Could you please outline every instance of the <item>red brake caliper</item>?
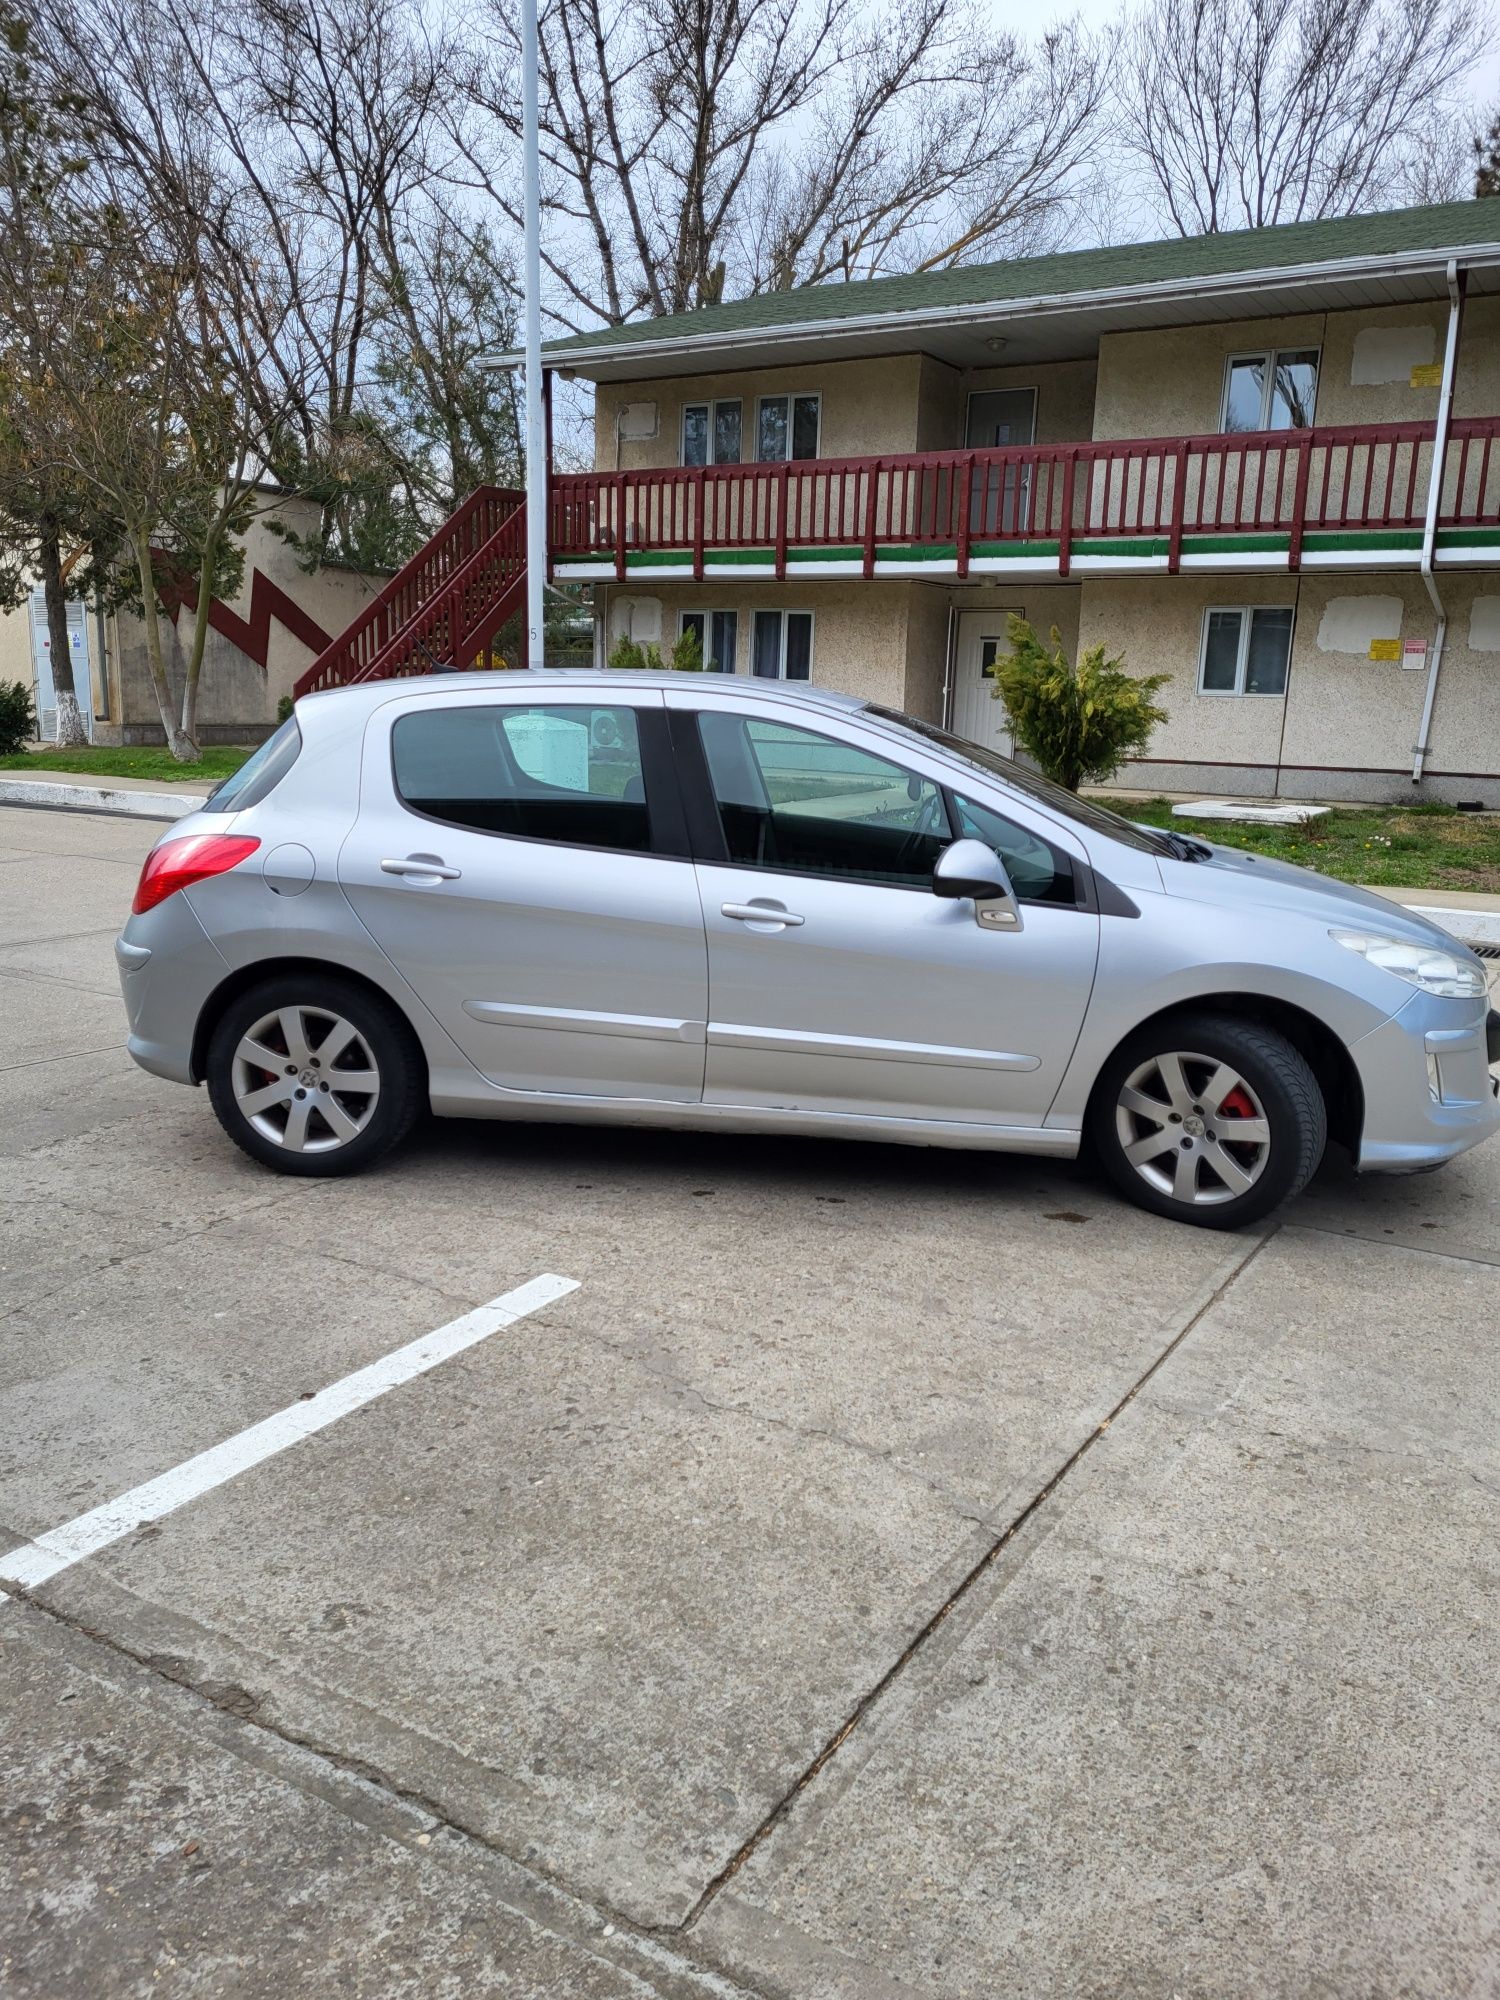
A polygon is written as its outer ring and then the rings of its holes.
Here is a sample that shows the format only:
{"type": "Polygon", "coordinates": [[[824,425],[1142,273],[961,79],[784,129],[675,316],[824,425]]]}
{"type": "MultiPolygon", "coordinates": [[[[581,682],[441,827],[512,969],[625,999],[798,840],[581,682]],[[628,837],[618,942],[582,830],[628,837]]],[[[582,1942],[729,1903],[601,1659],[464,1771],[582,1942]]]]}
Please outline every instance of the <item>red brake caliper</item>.
{"type": "Polygon", "coordinates": [[[1251,1118],[1255,1116],[1254,1104],[1243,1085],[1237,1084],[1227,1095],[1219,1107],[1221,1112],[1231,1118],[1251,1118]]]}

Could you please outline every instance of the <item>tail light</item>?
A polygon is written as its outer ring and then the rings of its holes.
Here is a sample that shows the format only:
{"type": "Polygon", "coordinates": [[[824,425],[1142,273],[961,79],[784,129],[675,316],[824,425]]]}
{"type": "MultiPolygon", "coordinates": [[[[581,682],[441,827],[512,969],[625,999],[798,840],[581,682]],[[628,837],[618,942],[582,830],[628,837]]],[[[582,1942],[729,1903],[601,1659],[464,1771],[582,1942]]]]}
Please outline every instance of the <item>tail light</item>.
{"type": "Polygon", "coordinates": [[[133,914],[144,914],[178,891],[200,881],[228,871],[255,851],[261,843],[253,837],[216,834],[205,834],[168,840],[150,851],[143,865],[132,907],[133,914]]]}

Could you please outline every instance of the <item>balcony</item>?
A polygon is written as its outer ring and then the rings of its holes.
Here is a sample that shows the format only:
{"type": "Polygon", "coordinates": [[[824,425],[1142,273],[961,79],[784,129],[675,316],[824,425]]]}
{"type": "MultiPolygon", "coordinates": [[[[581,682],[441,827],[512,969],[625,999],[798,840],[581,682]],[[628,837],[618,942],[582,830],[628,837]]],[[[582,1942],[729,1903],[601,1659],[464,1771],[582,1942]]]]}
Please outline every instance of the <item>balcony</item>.
{"type": "MultiPolygon", "coordinates": [[[[558,476],[550,484],[549,552],[557,579],[667,579],[1020,576],[1055,580],[1101,574],[1411,568],[1420,560],[1434,442],[1431,422],[1286,431],[558,476]]],[[[1442,565],[1500,564],[1500,416],[1455,420],[1447,440],[1435,544],[1442,565]]]]}

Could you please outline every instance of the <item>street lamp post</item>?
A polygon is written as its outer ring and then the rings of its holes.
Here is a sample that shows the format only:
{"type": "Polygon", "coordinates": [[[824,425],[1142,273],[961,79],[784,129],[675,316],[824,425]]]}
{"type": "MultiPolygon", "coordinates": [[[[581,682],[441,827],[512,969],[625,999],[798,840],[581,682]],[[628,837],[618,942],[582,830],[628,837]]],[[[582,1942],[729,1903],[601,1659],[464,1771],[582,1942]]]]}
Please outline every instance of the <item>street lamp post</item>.
{"type": "Polygon", "coordinates": [[[540,334],[540,196],[538,78],[538,0],[523,0],[524,232],[524,296],[526,515],[526,665],[539,668],[544,665],[544,593],[547,558],[547,459],[540,334]]]}

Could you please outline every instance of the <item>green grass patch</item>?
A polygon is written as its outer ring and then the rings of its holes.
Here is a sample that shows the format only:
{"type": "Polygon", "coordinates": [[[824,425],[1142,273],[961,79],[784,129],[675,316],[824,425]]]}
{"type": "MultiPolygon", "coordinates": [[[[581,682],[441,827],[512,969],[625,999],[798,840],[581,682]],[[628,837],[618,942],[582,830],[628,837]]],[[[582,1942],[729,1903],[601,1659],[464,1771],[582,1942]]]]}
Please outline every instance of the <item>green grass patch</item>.
{"type": "Polygon", "coordinates": [[[1121,801],[1097,793],[1093,796],[1129,818],[1315,869],[1342,881],[1377,887],[1405,887],[1500,893],[1500,814],[1470,814],[1440,804],[1338,808],[1302,826],[1273,826],[1173,819],[1169,800],[1121,801]]]}
{"type": "Polygon", "coordinates": [[[165,747],[134,746],[117,748],[87,747],[72,750],[44,749],[0,757],[0,770],[69,772],[104,778],[136,778],[169,783],[217,783],[237,770],[253,752],[246,747],[216,746],[204,749],[198,761],[179,764],[165,747]]]}

